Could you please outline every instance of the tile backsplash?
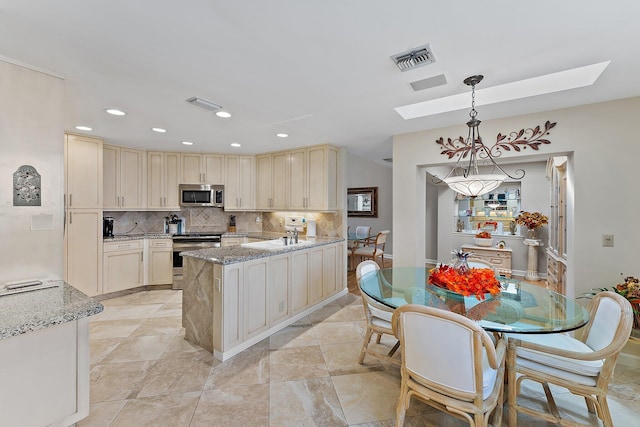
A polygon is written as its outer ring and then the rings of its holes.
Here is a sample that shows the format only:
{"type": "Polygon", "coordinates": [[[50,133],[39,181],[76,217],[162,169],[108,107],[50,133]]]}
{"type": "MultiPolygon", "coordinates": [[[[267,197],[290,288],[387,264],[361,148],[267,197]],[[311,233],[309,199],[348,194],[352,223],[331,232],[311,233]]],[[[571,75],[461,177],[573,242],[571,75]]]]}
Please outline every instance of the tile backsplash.
{"type": "Polygon", "coordinates": [[[342,235],[342,212],[331,213],[259,212],[226,212],[222,209],[206,207],[193,208],[184,208],[179,211],[171,212],[141,211],[105,211],[103,216],[110,216],[114,218],[114,234],[143,233],[159,233],[164,232],[164,225],[165,217],[174,214],[185,220],[185,227],[187,232],[223,232],[227,231],[231,214],[236,217],[236,231],[241,232],[284,232],[284,215],[300,215],[310,219],[315,219],[317,224],[317,236],[324,236],[334,237],[342,235]]]}

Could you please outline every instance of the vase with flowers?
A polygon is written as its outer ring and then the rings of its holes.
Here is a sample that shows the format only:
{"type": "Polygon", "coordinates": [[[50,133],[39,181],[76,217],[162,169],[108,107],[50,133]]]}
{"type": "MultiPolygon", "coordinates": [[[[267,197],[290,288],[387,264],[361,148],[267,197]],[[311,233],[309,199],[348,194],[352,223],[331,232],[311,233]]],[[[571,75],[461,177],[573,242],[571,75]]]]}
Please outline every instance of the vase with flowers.
{"type": "Polygon", "coordinates": [[[515,222],[519,225],[524,225],[527,229],[527,238],[534,239],[536,238],[536,230],[544,225],[548,224],[548,217],[539,212],[533,212],[521,211],[519,215],[515,218],[515,222]]]}

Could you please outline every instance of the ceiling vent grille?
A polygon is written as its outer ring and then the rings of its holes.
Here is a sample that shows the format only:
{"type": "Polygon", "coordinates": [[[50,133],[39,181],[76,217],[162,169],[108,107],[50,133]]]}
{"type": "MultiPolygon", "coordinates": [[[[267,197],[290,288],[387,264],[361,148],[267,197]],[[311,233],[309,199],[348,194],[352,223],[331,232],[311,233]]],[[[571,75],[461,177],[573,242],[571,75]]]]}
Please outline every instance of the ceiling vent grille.
{"type": "Polygon", "coordinates": [[[428,44],[406,52],[403,52],[392,56],[391,58],[400,70],[404,72],[418,67],[430,64],[436,62],[428,44]]]}
{"type": "Polygon", "coordinates": [[[222,109],[222,106],[219,105],[205,99],[196,97],[192,97],[186,100],[186,101],[196,106],[213,111],[217,111],[222,109]]]}

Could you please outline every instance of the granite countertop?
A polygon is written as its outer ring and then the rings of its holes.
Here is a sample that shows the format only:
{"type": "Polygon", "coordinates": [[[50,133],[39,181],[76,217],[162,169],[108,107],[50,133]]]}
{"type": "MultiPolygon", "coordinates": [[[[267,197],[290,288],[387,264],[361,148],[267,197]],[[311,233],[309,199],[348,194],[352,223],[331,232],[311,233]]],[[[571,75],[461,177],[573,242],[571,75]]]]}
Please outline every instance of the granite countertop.
{"type": "Polygon", "coordinates": [[[103,243],[126,241],[135,240],[147,238],[148,239],[171,239],[173,235],[164,233],[138,233],[134,234],[130,234],[114,235],[114,237],[107,237],[103,238],[103,243]]]}
{"type": "MultiPolygon", "coordinates": [[[[203,249],[192,251],[181,252],[180,256],[190,257],[208,261],[213,263],[225,265],[249,261],[255,259],[272,256],[295,251],[308,249],[313,247],[346,241],[341,237],[318,237],[305,239],[314,242],[301,245],[285,246],[281,249],[273,250],[259,249],[241,246],[235,246],[203,249]]],[[[264,239],[266,233],[248,233],[248,237],[253,237],[252,235],[257,235],[253,238],[260,238],[264,239]],[[256,236],[260,235],[263,237],[256,236]]],[[[270,233],[273,235],[267,239],[282,237],[283,233],[270,233]]]]}
{"type": "Polygon", "coordinates": [[[102,305],[62,280],[55,281],[43,281],[43,283],[51,282],[57,285],[53,287],[8,295],[0,296],[0,339],[4,339],[68,322],[95,315],[103,311],[102,305]]]}

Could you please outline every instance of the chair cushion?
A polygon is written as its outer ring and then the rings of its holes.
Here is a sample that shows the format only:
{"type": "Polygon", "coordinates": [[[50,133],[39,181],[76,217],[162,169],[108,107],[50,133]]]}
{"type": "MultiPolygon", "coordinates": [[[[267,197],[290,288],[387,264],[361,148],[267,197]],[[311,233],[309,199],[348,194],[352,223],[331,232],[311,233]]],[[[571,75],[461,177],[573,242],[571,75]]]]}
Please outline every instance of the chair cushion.
{"type": "Polygon", "coordinates": [[[385,321],[388,323],[390,328],[390,324],[393,313],[392,311],[384,311],[370,305],[368,307],[373,318],[377,318],[385,321]]]}
{"type": "MultiPolygon", "coordinates": [[[[594,377],[598,376],[603,365],[603,360],[596,360],[592,361],[578,360],[528,349],[517,347],[516,354],[519,359],[524,359],[529,360],[537,364],[547,366],[558,372],[552,375],[560,376],[561,371],[564,371],[582,376],[594,377]]],[[[508,338],[516,338],[520,340],[565,350],[586,353],[593,353],[592,349],[584,343],[566,334],[508,334],[508,338]]]]}
{"type": "Polygon", "coordinates": [[[376,254],[377,255],[382,255],[383,251],[379,248],[377,249],[374,247],[361,247],[353,251],[354,255],[373,256],[374,250],[376,254]]]}

